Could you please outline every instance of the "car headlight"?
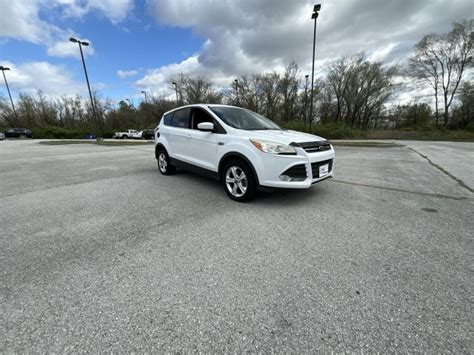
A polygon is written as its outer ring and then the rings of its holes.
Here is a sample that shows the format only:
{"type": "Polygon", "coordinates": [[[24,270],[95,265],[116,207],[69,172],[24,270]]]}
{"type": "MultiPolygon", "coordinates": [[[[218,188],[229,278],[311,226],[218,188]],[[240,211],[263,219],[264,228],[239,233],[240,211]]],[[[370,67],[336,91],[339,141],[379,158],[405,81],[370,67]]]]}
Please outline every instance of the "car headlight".
{"type": "Polygon", "coordinates": [[[263,152],[268,153],[274,154],[291,155],[296,155],[296,151],[294,147],[289,145],[268,141],[256,139],[250,139],[250,142],[258,149],[263,152]]]}

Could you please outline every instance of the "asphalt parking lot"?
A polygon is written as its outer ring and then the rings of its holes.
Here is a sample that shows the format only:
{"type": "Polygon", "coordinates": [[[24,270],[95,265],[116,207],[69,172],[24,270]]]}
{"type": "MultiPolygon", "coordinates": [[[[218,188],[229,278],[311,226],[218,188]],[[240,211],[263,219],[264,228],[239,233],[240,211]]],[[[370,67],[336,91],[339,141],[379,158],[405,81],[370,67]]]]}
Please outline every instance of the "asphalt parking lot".
{"type": "Polygon", "coordinates": [[[330,351],[473,352],[472,340],[474,193],[474,143],[406,142],[402,148],[339,147],[336,151],[336,177],[307,190],[260,193],[252,203],[242,204],[231,201],[217,182],[185,172],[167,178],[158,173],[152,146],[116,147],[78,145],[46,146],[33,141],[0,141],[0,352],[209,352],[303,352],[330,351]]]}

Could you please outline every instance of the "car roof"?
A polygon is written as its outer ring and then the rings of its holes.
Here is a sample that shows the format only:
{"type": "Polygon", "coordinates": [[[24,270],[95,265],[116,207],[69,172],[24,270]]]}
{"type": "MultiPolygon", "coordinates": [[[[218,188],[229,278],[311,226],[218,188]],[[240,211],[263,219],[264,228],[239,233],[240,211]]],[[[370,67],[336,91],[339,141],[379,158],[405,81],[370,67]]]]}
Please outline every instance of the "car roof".
{"type": "Polygon", "coordinates": [[[165,114],[167,114],[175,111],[180,109],[187,108],[197,107],[201,108],[218,107],[234,107],[238,108],[240,107],[230,105],[220,104],[203,103],[199,103],[197,104],[193,104],[185,105],[175,108],[164,113],[165,114]]]}

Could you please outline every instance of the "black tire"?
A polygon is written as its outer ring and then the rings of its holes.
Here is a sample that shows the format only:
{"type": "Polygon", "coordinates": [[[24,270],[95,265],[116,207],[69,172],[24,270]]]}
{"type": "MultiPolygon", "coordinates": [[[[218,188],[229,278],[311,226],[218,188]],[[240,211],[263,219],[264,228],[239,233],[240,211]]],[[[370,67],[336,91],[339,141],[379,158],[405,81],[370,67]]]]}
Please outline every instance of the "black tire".
{"type": "Polygon", "coordinates": [[[176,169],[175,168],[171,163],[168,155],[165,149],[160,149],[157,154],[158,169],[162,175],[170,175],[174,173],[176,169]]]}
{"type": "Polygon", "coordinates": [[[229,197],[234,200],[240,202],[250,201],[255,195],[256,191],[256,179],[252,170],[246,162],[237,159],[228,162],[224,165],[221,174],[221,179],[224,189],[229,197]],[[236,177],[232,171],[232,168],[236,168],[235,173],[236,177]],[[234,182],[228,181],[228,177],[231,180],[233,176],[234,182]],[[234,180],[237,176],[238,179],[240,175],[241,180],[234,180]],[[244,173],[244,178],[243,180],[241,173],[244,173]],[[245,191],[242,189],[245,188],[245,191]]]}

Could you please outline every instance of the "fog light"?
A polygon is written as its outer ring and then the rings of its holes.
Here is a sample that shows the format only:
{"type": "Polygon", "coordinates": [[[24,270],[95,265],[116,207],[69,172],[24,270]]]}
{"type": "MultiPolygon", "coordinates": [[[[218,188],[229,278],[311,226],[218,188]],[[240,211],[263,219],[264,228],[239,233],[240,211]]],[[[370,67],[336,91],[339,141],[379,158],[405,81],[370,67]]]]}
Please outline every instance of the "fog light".
{"type": "Polygon", "coordinates": [[[291,181],[291,178],[289,176],[285,175],[280,175],[280,180],[285,181],[291,181]]]}

